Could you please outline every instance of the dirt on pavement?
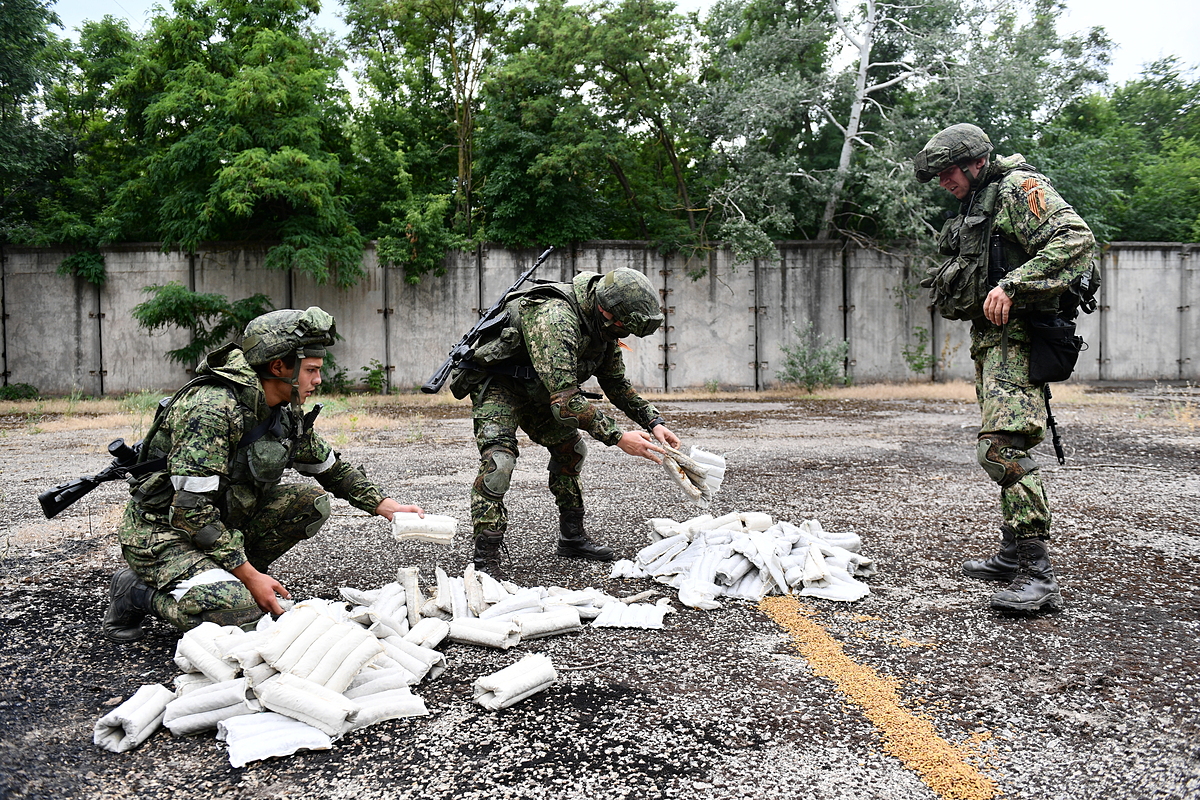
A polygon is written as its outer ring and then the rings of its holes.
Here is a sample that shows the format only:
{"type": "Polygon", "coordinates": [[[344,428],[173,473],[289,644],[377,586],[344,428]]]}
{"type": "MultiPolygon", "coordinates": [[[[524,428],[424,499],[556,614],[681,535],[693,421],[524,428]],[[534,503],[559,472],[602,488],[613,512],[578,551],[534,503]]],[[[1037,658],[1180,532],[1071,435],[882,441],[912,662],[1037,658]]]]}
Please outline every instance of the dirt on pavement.
{"type": "MultiPolygon", "coordinates": [[[[330,749],[231,768],[223,745],[210,736],[175,738],[163,730],[131,753],[116,755],[92,745],[92,724],[144,683],[172,684],[177,633],[157,621],[135,645],[116,646],[97,634],[110,576],[121,563],[113,528],[126,496],[122,482],[105,484],[55,519],[44,520],[35,495],[52,485],[107,465],[106,444],[118,435],[134,441],[144,429],[145,415],[86,402],[0,405],[0,438],[6,454],[0,486],[0,702],[6,735],[0,743],[0,798],[616,798],[968,798],[969,790],[938,785],[894,755],[893,733],[797,648],[795,637],[753,604],[732,601],[716,612],[682,608],[671,589],[643,580],[610,580],[607,567],[554,556],[556,516],[546,484],[546,453],[525,440],[510,494],[509,579],[523,586],[597,586],[619,597],[657,588],[677,607],[662,630],[597,629],[526,643],[509,653],[449,644],[445,674],[415,687],[432,716],[385,722],[348,735],[330,749]],[[471,702],[472,682],[534,652],[548,654],[561,672],[557,685],[506,710],[492,713],[471,702]]],[[[974,460],[979,412],[966,386],[856,387],[817,395],[766,394],[666,396],[655,401],[684,442],[726,455],[729,470],[711,513],[761,511],[791,522],[817,518],[828,530],[855,530],[879,568],[868,597],[852,605],[802,597],[803,614],[853,663],[894,691],[903,709],[951,747],[999,798],[1135,799],[1200,797],[1200,455],[1200,398],[1194,388],[1147,385],[1058,387],[1054,409],[1067,450],[1066,466],[1056,464],[1049,442],[1037,448],[1055,517],[1052,556],[1066,605],[1060,613],[1018,618],[995,614],[986,599],[998,586],[964,577],[960,563],[995,551],[999,493],[974,460]]],[[[331,399],[318,426],[340,452],[393,490],[393,497],[463,521],[454,547],[392,541],[387,524],[337,501],[330,524],[271,568],[296,597],[336,598],[338,586],[372,588],[394,580],[399,566],[417,566],[427,587],[437,565],[458,576],[468,561],[468,490],[477,466],[467,405],[394,396],[365,402],[331,399]]],[[[649,517],[696,517],[660,468],[590,441],[584,477],[590,531],[628,558],[647,543],[649,517]]]]}

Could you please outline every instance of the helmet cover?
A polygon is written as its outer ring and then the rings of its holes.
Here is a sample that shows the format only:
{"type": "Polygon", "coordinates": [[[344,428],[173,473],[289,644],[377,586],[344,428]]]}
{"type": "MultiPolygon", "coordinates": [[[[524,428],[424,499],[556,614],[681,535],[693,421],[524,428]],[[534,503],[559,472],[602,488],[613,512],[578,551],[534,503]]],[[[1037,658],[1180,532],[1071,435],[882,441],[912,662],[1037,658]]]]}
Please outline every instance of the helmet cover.
{"type": "Polygon", "coordinates": [[[622,327],[606,326],[607,332],[618,337],[631,333],[639,337],[645,337],[657,330],[664,320],[657,293],[648,278],[639,271],[623,266],[606,274],[597,282],[596,295],[598,305],[613,316],[615,322],[620,322],[622,327]]]}
{"type": "Polygon", "coordinates": [[[991,153],[993,149],[989,136],[980,128],[970,123],[961,123],[950,126],[936,134],[913,159],[915,178],[922,183],[928,182],[950,167],[964,164],[991,153]]]}
{"type": "Polygon", "coordinates": [[[261,366],[293,354],[300,358],[325,358],[326,348],[334,343],[336,334],[334,318],[319,307],[313,306],[305,310],[287,309],[273,311],[255,318],[248,323],[243,334],[242,351],[247,361],[253,366],[261,366]]]}

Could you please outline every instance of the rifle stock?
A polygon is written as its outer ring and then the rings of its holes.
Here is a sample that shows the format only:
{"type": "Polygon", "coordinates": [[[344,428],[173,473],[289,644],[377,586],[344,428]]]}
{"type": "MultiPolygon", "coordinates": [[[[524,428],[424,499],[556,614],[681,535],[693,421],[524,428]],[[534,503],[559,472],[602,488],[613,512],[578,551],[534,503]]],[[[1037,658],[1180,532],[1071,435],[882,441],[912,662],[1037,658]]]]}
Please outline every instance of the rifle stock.
{"type": "Polygon", "coordinates": [[[544,251],[530,268],[524,272],[512,286],[485,312],[481,313],[480,318],[450,351],[447,358],[426,383],[421,386],[421,391],[428,394],[437,393],[445,384],[454,370],[462,361],[469,359],[474,350],[475,341],[482,326],[497,315],[502,308],[506,297],[530,277],[533,273],[548,257],[555,247],[551,246],[544,251]]]}
{"type": "Polygon", "coordinates": [[[45,515],[49,519],[54,517],[97,487],[102,482],[89,475],[81,478],[58,485],[38,495],[38,500],[45,515]]]}
{"type": "Polygon", "coordinates": [[[46,518],[52,518],[93,490],[103,482],[145,474],[165,467],[167,459],[161,458],[138,463],[141,441],[129,447],[122,438],[118,438],[108,445],[108,452],[113,456],[113,460],[109,466],[94,475],[86,475],[74,480],[59,484],[39,494],[38,499],[46,518]]]}

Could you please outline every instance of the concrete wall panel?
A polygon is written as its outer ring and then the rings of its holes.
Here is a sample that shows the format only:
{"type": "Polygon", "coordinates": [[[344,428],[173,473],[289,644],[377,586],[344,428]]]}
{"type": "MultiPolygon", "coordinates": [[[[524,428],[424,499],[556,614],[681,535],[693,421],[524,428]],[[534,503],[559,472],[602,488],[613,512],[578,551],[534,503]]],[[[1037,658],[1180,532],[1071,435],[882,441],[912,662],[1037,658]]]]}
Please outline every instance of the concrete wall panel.
{"type": "Polygon", "coordinates": [[[406,283],[400,270],[390,271],[389,292],[395,312],[391,317],[390,335],[392,362],[395,366],[393,385],[400,392],[425,384],[446,359],[451,349],[478,320],[480,296],[476,254],[456,251],[447,256],[445,276],[423,277],[418,284],[406,283]]]}
{"type": "Polygon", "coordinates": [[[858,383],[880,380],[905,379],[911,374],[902,355],[903,348],[910,343],[914,327],[925,322],[924,300],[918,315],[916,303],[898,291],[906,278],[906,263],[902,258],[868,250],[849,250],[845,252],[847,283],[847,338],[849,342],[850,376],[858,383]]]}
{"type": "MultiPolygon", "coordinates": [[[[55,273],[67,249],[6,248],[4,349],[8,383],[30,383],[46,394],[170,391],[188,379],[190,370],[167,361],[165,351],[185,345],[190,334],[177,328],[148,335],[132,320],[132,308],[148,298],[141,288],[170,281],[236,299],[261,291],[279,308],[319,305],[334,314],[344,338],[333,354],[352,382],[361,383],[373,361],[389,367],[389,390],[409,391],[425,382],[478,316],[478,309],[495,301],[537,257],[542,249],[511,251],[493,247],[447,255],[445,274],[407,284],[401,270],[381,268],[371,247],[364,256],[365,279],[348,291],[263,267],[265,250],[215,244],[191,258],[179,252],[161,253],[153,243],[107,248],[108,282],[101,288],[55,273]]],[[[728,250],[710,251],[701,262],[662,256],[642,243],[605,241],[557,249],[535,276],[567,282],[578,272],[631,267],[647,275],[660,292],[667,324],[646,340],[630,339],[624,355],[630,380],[643,389],[683,389],[715,384],[728,388],[766,388],[777,384],[785,346],[794,342],[796,327],[810,323],[827,339],[849,338],[852,377],[857,381],[917,379],[903,356],[904,347],[915,347],[918,326],[930,331],[928,350],[938,361],[930,371],[933,379],[973,379],[968,324],[936,319],[905,258],[822,243],[781,243],[778,257],[734,268],[728,250]],[[690,276],[703,267],[705,275],[696,282],[690,276]]],[[[1090,347],[1081,357],[1075,379],[1200,379],[1200,274],[1191,245],[1117,243],[1104,256],[1100,312],[1079,317],[1078,327],[1090,347]]]]}
{"type": "Polygon", "coordinates": [[[757,304],[754,267],[748,264],[734,268],[730,251],[723,249],[709,252],[706,264],[674,256],[666,261],[667,285],[666,305],[675,311],[670,316],[673,326],[667,346],[667,388],[674,389],[718,384],[725,389],[755,389],[757,356],[755,349],[754,308],[757,304]],[[705,274],[696,281],[689,276],[706,267],[705,274]]]}
{"type": "Polygon", "coordinates": [[[1118,250],[1113,248],[1103,284],[1106,311],[1102,336],[1103,361],[1100,371],[1100,378],[1112,380],[1176,379],[1179,375],[1180,329],[1179,275],[1180,253],[1178,247],[1167,250],[1165,259],[1163,246],[1130,244],[1118,250]]]}
{"type": "Polygon", "coordinates": [[[781,245],[779,260],[757,261],[758,281],[755,294],[758,299],[757,324],[757,342],[759,357],[759,384],[761,389],[782,385],[776,375],[785,368],[786,356],[782,347],[796,345],[800,333],[811,323],[815,332],[826,340],[839,341],[845,338],[842,297],[844,289],[840,245],[810,242],[789,242],[781,245]]]}
{"type": "Polygon", "coordinates": [[[186,287],[191,285],[191,272],[188,255],[179,251],[161,252],[152,244],[130,244],[104,249],[107,279],[100,296],[101,327],[103,344],[101,349],[105,373],[104,394],[120,394],[145,390],[166,391],[181,385],[191,377],[191,366],[169,361],[167,351],[184,347],[192,340],[190,332],[174,327],[151,333],[138,326],[132,315],[134,307],[151,297],[143,287],[176,282],[186,287]]]}
{"type": "Polygon", "coordinates": [[[57,268],[70,251],[58,249],[10,248],[4,250],[5,331],[7,383],[28,383],[44,393],[66,394],[77,391],[87,394],[99,394],[103,389],[99,289],[81,279],[57,274],[57,268]]]}

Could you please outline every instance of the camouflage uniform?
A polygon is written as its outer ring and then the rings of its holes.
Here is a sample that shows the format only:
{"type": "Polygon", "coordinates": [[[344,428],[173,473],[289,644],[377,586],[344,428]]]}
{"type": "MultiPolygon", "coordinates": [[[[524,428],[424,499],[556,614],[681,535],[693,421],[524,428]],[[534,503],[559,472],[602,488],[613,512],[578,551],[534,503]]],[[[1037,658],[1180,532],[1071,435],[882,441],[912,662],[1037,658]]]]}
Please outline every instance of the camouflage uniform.
{"type": "Polygon", "coordinates": [[[1074,281],[1090,270],[1096,241],[1087,225],[1047,181],[1017,154],[990,162],[982,180],[998,175],[1000,183],[992,230],[999,231],[1009,265],[1017,264],[998,283],[1013,301],[1012,317],[1005,330],[982,317],[972,320],[971,354],[976,368],[976,391],[982,414],[980,440],[992,433],[1008,436],[1008,441],[992,445],[1009,450],[999,462],[1009,464],[1024,461],[1032,466],[1023,476],[1000,489],[1003,520],[1016,532],[1016,538],[1049,537],[1051,517],[1040,472],[1026,452],[1044,440],[1047,415],[1041,384],[1033,384],[1029,377],[1030,336],[1027,316],[1056,311],[1060,297],[1074,281]]]}
{"type": "Polygon", "coordinates": [[[1031,319],[1058,317],[1065,295],[1091,273],[1095,242],[1090,229],[1041,174],[1019,155],[989,160],[993,147],[985,132],[972,124],[957,124],[938,132],[914,158],[915,177],[923,183],[938,177],[944,187],[963,200],[959,215],[946,223],[939,238],[939,250],[950,259],[931,270],[925,282],[938,313],[949,319],[969,319],[972,323],[971,353],[976,369],[976,391],[982,417],[976,452],[980,465],[1001,490],[1001,548],[987,560],[968,560],[962,566],[964,574],[981,579],[1011,581],[1011,586],[992,595],[991,604],[995,610],[1023,613],[1058,607],[1062,599],[1048,554],[1051,514],[1038,465],[1027,452],[1043,440],[1048,419],[1044,386],[1031,381],[1031,319]],[[1011,300],[1004,326],[987,320],[985,307],[999,318],[1005,315],[994,286],[1011,300]]]}
{"type": "Polygon", "coordinates": [[[506,306],[510,326],[500,335],[503,351],[482,370],[462,370],[455,376],[460,386],[464,380],[471,384],[474,430],[482,462],[471,492],[472,523],[477,538],[484,532],[505,533],[508,523],[504,497],[518,452],[516,434],[518,427],[550,452],[548,485],[560,510],[583,509],[580,473],[587,450],[580,431],[611,447],[623,437],[617,422],[581,393],[580,385],[593,376],[611,402],[647,431],[662,421],[657,410],[637,394],[625,376],[624,363],[616,339],[605,334],[597,309],[596,284],[604,276],[587,272],[576,275],[571,284],[557,284],[553,289],[544,286],[516,293],[506,306]],[[502,374],[505,369],[519,374],[502,374]]]}
{"type": "Polygon", "coordinates": [[[287,403],[269,409],[259,377],[237,346],[229,345],[210,354],[196,372],[202,381],[180,393],[149,441],[148,457],[167,456],[167,468],[132,481],[132,494],[118,532],[124,557],[139,578],[154,591],[149,601],[151,613],[185,631],[205,621],[238,625],[251,624],[263,615],[249,591],[230,571],[248,561],[262,573],[274,560],[301,541],[315,535],[331,513],[327,490],[371,514],[387,495],[360,472],[346,464],[305,421],[300,406],[287,403]],[[325,488],[279,483],[286,466],[315,478],[325,488]],[[243,437],[265,422],[267,431],[253,443],[240,447],[243,437]]]}

